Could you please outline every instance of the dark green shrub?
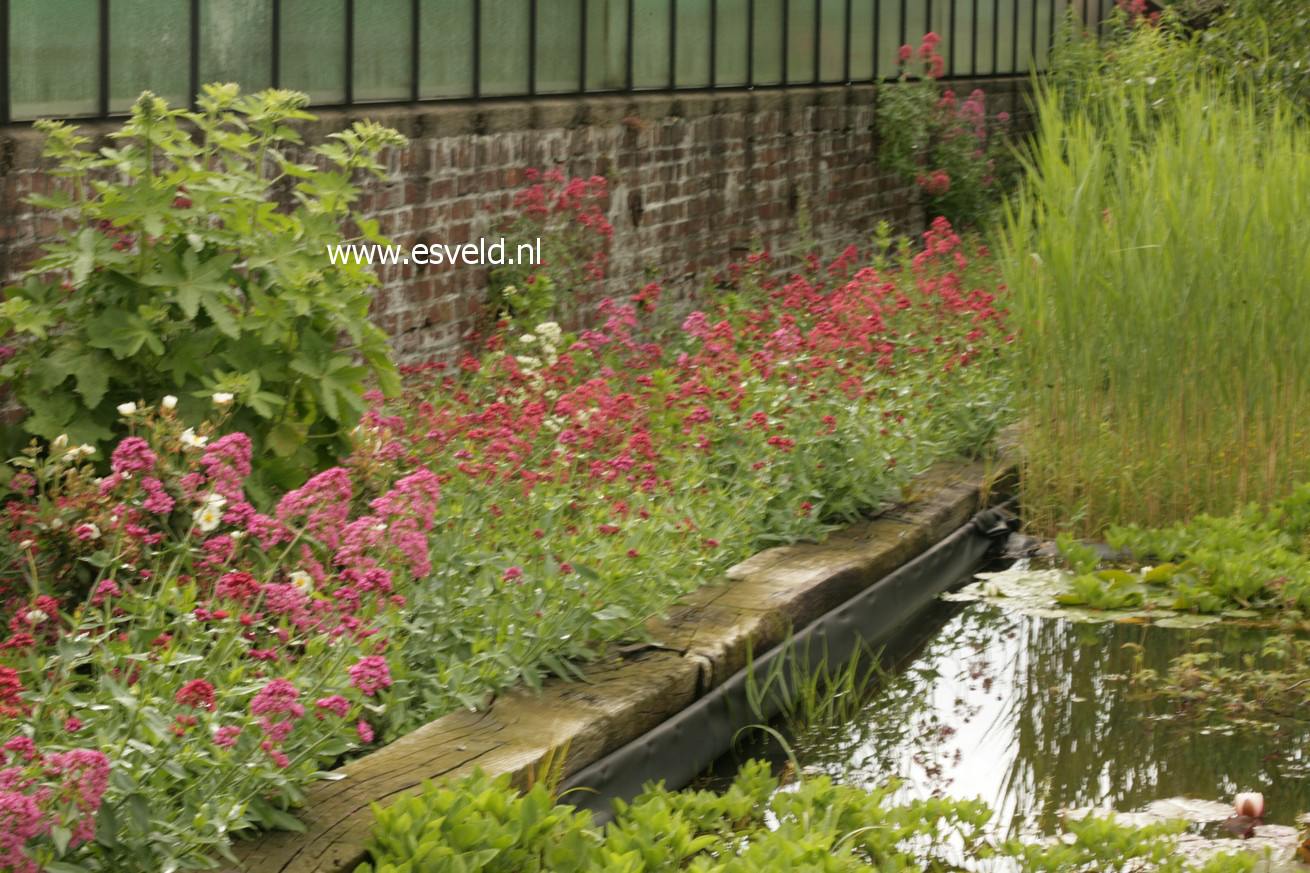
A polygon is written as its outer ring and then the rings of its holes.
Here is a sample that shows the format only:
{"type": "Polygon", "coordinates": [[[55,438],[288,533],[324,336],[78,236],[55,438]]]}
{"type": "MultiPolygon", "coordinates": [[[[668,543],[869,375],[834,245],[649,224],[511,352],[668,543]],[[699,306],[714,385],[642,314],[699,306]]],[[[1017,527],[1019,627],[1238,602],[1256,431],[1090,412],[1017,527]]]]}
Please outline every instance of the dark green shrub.
{"type": "Polygon", "coordinates": [[[369,239],[381,242],[376,225],[351,211],[360,191],[353,181],[360,171],[381,175],[380,149],[405,143],[398,132],[361,121],[312,150],[316,163],[296,161],[287,149],[300,141],[291,123],[309,118],[304,94],[274,90],[242,96],[235,85],[207,86],[195,112],[171,109],[160,98],[144,93],[112,144],[94,151],[74,127],[58,122],[40,122],[59,191],[29,200],[64,219],[65,231],[6,293],[0,308],[0,333],[13,335],[1,376],[27,413],[21,429],[49,441],[64,433],[75,444],[106,445],[119,426],[120,405],[176,396],[178,414],[197,424],[211,411],[214,395],[230,404],[230,426],[251,435],[264,483],[292,484],[340,454],[362,409],[366,378],[388,391],[397,383],[384,333],[367,319],[375,277],[362,266],[330,264],[326,246],[343,242],[350,221],[369,239]]]}

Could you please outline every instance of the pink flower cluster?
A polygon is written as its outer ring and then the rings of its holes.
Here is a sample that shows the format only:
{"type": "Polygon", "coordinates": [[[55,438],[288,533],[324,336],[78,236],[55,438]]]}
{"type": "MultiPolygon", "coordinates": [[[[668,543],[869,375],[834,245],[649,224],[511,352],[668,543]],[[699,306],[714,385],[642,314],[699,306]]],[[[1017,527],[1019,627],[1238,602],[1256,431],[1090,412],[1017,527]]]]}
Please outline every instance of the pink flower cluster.
{"type": "Polygon", "coordinates": [[[67,828],[71,833],[70,846],[75,847],[93,839],[97,814],[109,779],[110,766],[108,758],[98,750],[78,749],[48,754],[41,753],[30,739],[20,735],[7,740],[0,755],[0,856],[14,873],[37,873],[41,869],[24,850],[37,840],[48,838],[55,827],[67,828]]]}

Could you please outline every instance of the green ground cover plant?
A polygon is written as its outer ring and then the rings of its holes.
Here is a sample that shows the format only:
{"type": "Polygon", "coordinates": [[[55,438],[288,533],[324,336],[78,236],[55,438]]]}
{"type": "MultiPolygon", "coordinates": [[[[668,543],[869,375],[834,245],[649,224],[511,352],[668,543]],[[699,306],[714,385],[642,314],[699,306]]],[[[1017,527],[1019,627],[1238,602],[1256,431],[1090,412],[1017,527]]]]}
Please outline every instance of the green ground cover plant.
{"type": "Polygon", "coordinates": [[[673,792],[653,785],[631,803],[615,802],[615,820],[604,829],[594,826],[589,815],[554,800],[547,786],[537,785],[521,796],[504,776],[494,781],[479,772],[449,785],[426,784],[422,793],[374,810],[375,822],[369,846],[372,862],[358,866],[356,873],[450,873],[457,871],[619,871],[635,873],[676,870],[731,873],[754,871],[951,871],[990,870],[999,861],[1018,871],[1160,871],[1164,873],[1248,871],[1255,867],[1254,856],[1218,855],[1198,867],[1177,857],[1173,840],[1184,828],[1181,821],[1134,828],[1101,817],[1069,821],[1067,841],[990,843],[982,834],[992,812],[981,802],[933,798],[899,803],[893,799],[895,784],[871,790],[834,784],[826,777],[807,778],[783,788],[764,762],[746,762],[726,792],[694,791],[673,792]]]}
{"type": "Polygon", "coordinates": [[[1005,272],[1023,341],[1016,348],[1019,405],[1026,425],[1024,497],[1028,525],[1040,532],[1070,531],[1094,537],[1112,524],[1162,525],[1203,512],[1225,514],[1250,501],[1277,500],[1305,477],[1310,460],[1310,433],[1304,426],[1310,394],[1310,338],[1301,328],[1310,270],[1299,236],[1310,166],[1304,125],[1284,107],[1261,108],[1200,78],[1185,87],[1166,109],[1156,104],[1148,83],[1106,81],[1101,99],[1068,112],[1061,92],[1043,87],[1038,96],[1040,127],[1020,195],[1006,217],[1005,272]]]}
{"type": "Polygon", "coordinates": [[[127,434],[106,452],[61,434],[13,459],[0,524],[0,694],[0,830],[7,873],[186,869],[210,865],[242,829],[299,827],[293,813],[307,783],[352,754],[460,707],[476,708],[507,686],[578,674],[580,663],[615,638],[641,638],[644,621],[761,546],[814,538],[903,494],[909,478],[941,458],[983,451],[1011,413],[998,375],[1010,337],[989,256],[940,221],[914,253],[864,262],[851,250],[829,265],[809,258],[784,282],[763,254],[725,276],[712,305],[691,313],[673,333],[643,332],[643,320],[664,324],[658,285],[601,304],[597,326],[570,336],[550,321],[527,330],[507,323],[458,365],[411,368],[396,398],[373,392],[343,461],[288,492],[266,491],[268,510],[255,500],[255,446],[231,397],[211,398],[203,420],[194,424],[177,394],[123,409],[112,429],[127,434]]]}
{"type": "Polygon", "coordinates": [[[254,440],[258,487],[292,488],[349,451],[348,431],[359,419],[366,380],[394,392],[397,382],[385,334],[367,319],[376,278],[366,267],[329,263],[326,245],[345,242],[352,223],[369,241],[384,242],[374,222],[354,213],[358,177],[382,173],[379,152],[405,143],[399,133],[364,120],[297,157],[295,123],[311,119],[304,94],[273,90],[243,96],[234,85],[208,85],[195,111],[175,109],[146,92],[109,146],[94,150],[76,128],[61,122],[39,122],[58,185],[29,199],[64,220],[64,232],[5,294],[0,307],[0,334],[6,335],[0,377],[27,414],[10,433],[9,448],[22,446],[17,430],[49,442],[59,436],[99,449],[102,459],[119,436],[121,408],[176,395],[178,415],[196,426],[206,417],[214,395],[230,401],[229,423],[254,440]]]}

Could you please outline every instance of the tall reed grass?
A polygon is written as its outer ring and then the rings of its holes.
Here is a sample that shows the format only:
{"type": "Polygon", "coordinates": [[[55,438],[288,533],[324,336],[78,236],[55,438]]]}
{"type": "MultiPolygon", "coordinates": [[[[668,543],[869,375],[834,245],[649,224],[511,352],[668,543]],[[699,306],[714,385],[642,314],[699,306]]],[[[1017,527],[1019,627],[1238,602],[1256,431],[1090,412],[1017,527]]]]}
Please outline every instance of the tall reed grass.
{"type": "Polygon", "coordinates": [[[1039,125],[1022,190],[1007,212],[1004,262],[1019,330],[1019,398],[1026,426],[1025,511],[1036,531],[1066,528],[1091,536],[1112,523],[1161,524],[1202,511],[1223,513],[1247,501],[1276,498],[1310,472],[1310,143],[1302,120],[1283,108],[1257,110],[1253,101],[1197,80],[1164,103],[1151,101],[1146,83],[1105,83],[1094,98],[1068,113],[1054,89],[1038,89],[1039,125]]]}

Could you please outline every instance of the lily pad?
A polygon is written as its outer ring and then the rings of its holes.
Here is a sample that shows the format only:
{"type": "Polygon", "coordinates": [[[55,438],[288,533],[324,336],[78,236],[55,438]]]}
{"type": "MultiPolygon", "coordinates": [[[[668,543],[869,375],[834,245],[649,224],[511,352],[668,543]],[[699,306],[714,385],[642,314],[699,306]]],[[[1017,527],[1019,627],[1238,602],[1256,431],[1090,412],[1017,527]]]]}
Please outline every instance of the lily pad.
{"type": "Polygon", "coordinates": [[[1179,628],[1195,628],[1215,624],[1221,621],[1220,616],[1209,614],[1184,614],[1172,614],[1159,619],[1153,622],[1160,627],[1179,628]]]}

